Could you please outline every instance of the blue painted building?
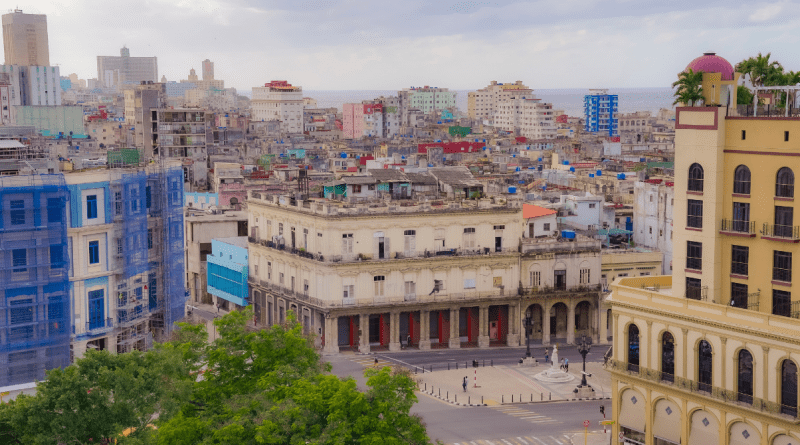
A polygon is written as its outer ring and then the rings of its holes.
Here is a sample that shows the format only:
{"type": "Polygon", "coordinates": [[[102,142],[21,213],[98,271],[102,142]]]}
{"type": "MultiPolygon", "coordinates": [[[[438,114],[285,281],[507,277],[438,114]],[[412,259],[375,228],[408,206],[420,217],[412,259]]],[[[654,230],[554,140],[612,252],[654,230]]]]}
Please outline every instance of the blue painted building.
{"type": "Polygon", "coordinates": [[[597,133],[604,136],[615,137],[619,137],[618,124],[618,95],[613,95],[607,94],[607,90],[590,90],[591,94],[585,95],[584,99],[585,125],[584,129],[586,132],[597,133]]]}
{"type": "Polygon", "coordinates": [[[188,192],[184,192],[184,206],[200,209],[205,209],[211,206],[219,206],[219,195],[216,193],[188,192]]]}
{"type": "Polygon", "coordinates": [[[70,363],[69,345],[72,327],[69,300],[69,278],[70,258],[68,254],[67,221],[67,209],[68,191],[62,175],[37,175],[33,176],[4,176],[0,180],[0,387],[26,383],[44,379],[46,370],[65,367],[70,363]]]}
{"type": "Polygon", "coordinates": [[[212,254],[207,257],[207,275],[208,279],[207,286],[208,293],[217,297],[217,302],[224,306],[229,302],[241,306],[247,306],[249,268],[248,263],[248,252],[247,248],[248,240],[246,236],[212,239],[212,254]]]}

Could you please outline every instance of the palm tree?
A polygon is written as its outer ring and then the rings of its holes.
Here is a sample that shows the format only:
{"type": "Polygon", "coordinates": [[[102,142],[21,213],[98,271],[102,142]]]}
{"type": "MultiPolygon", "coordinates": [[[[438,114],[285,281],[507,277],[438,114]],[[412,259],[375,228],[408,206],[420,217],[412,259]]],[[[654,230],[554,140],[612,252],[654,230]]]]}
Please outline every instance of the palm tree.
{"type": "Polygon", "coordinates": [[[780,76],[783,72],[783,66],[777,61],[770,61],[771,53],[764,56],[759,52],[756,57],[751,57],[740,62],[735,66],[735,71],[748,75],[751,83],[754,87],[765,86],[770,80],[780,76]]]}
{"type": "Polygon", "coordinates": [[[673,105],[681,103],[691,106],[696,105],[704,99],[702,86],[702,79],[703,71],[694,72],[691,68],[678,74],[678,80],[672,84],[672,87],[677,89],[674,94],[675,99],[673,105]]]}

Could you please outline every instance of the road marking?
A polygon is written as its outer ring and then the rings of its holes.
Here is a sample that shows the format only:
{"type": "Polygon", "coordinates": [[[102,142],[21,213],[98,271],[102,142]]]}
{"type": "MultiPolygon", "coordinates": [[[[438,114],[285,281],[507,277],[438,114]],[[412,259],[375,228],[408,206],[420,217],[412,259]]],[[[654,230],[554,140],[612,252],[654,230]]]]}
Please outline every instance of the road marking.
{"type": "Polygon", "coordinates": [[[539,443],[543,445],[547,445],[547,444],[537,437],[533,437],[533,439],[534,439],[539,442],[539,443]]]}
{"type": "Polygon", "coordinates": [[[503,442],[509,445],[513,445],[512,443],[504,439],[501,439],[503,442]]]}
{"type": "Polygon", "coordinates": [[[548,436],[552,439],[559,445],[563,445],[563,443],[554,437],[552,436],[548,436]]]}
{"type": "Polygon", "coordinates": [[[517,437],[518,440],[522,442],[523,442],[524,445],[528,445],[528,442],[526,441],[521,437],[517,437]]]}
{"type": "Polygon", "coordinates": [[[540,418],[544,418],[547,416],[540,415],[536,415],[538,416],[522,417],[519,418],[523,419],[531,419],[540,418]]]}

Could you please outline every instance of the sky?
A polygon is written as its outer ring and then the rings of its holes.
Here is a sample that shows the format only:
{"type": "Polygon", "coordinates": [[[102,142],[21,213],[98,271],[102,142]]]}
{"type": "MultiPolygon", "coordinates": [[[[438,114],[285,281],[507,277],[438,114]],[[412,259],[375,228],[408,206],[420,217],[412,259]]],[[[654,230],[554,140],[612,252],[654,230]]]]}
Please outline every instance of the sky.
{"type": "Polygon", "coordinates": [[[59,64],[63,76],[75,72],[81,78],[97,77],[96,55],[119,55],[119,49],[126,44],[132,56],[158,56],[159,75],[171,80],[186,79],[191,67],[201,74],[201,61],[207,58],[215,62],[215,78],[226,80],[226,86],[245,91],[273,80],[286,80],[307,90],[347,90],[392,89],[428,85],[462,90],[483,88],[493,80],[508,82],[520,80],[533,89],[668,87],[691,60],[709,50],[735,63],[747,57],[769,52],[787,69],[800,70],[800,1],[766,2],[751,1],[619,0],[467,1],[439,0],[423,1],[387,0],[33,0],[18,5],[24,12],[47,14],[51,64],[59,64]]]}

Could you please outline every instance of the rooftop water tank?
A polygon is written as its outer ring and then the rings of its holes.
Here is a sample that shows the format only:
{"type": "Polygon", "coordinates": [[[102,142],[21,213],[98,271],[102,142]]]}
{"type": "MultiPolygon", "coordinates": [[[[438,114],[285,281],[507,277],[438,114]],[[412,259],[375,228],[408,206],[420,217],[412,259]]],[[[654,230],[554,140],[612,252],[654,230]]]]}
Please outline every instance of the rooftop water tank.
{"type": "Polygon", "coordinates": [[[597,170],[596,172],[596,176],[600,176],[602,175],[602,171],[601,170],[597,170]]]}
{"type": "Polygon", "coordinates": [[[347,158],[347,154],[343,152],[340,155],[340,156],[342,159],[346,159],[347,158]]]}
{"type": "Polygon", "coordinates": [[[574,239],[576,238],[576,234],[574,231],[570,230],[562,230],[561,233],[562,238],[569,239],[574,239]]]}
{"type": "Polygon", "coordinates": [[[569,172],[575,172],[575,167],[573,167],[571,166],[569,170],[571,171],[569,172]]]}
{"type": "Polygon", "coordinates": [[[594,178],[596,176],[592,173],[590,173],[589,176],[590,178],[594,178]]]}
{"type": "Polygon", "coordinates": [[[626,179],[626,177],[625,173],[618,173],[617,175],[617,179],[624,180],[626,179]]]}
{"type": "Polygon", "coordinates": [[[514,186],[509,186],[508,189],[508,193],[513,194],[515,194],[517,190],[518,189],[514,186]]]}

